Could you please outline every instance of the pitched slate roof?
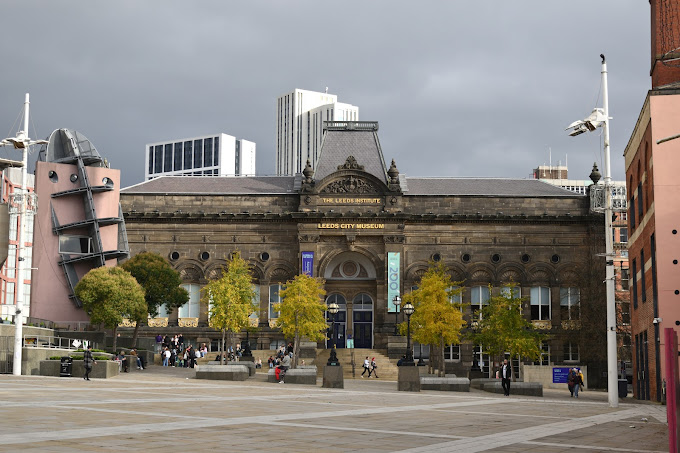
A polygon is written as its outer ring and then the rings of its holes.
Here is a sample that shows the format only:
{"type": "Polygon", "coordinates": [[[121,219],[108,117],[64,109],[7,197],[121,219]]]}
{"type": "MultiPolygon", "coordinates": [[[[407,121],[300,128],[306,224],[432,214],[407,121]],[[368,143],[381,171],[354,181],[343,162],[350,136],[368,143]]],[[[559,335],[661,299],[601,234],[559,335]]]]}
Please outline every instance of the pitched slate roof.
{"type": "Polygon", "coordinates": [[[215,195],[224,194],[289,194],[296,193],[299,188],[299,177],[291,176],[233,177],[200,176],[162,176],[122,189],[121,194],[211,194],[215,195]]]}
{"type": "Polygon", "coordinates": [[[345,164],[349,156],[353,156],[358,164],[364,166],[365,171],[375,176],[387,184],[386,168],[376,130],[334,130],[330,129],[326,132],[313,177],[317,182],[338,170],[338,166],[345,164]]]}
{"type": "Polygon", "coordinates": [[[475,178],[428,178],[406,177],[407,190],[402,183],[402,189],[407,196],[447,195],[462,196],[500,196],[553,197],[580,197],[584,196],[536,179],[475,178]]]}

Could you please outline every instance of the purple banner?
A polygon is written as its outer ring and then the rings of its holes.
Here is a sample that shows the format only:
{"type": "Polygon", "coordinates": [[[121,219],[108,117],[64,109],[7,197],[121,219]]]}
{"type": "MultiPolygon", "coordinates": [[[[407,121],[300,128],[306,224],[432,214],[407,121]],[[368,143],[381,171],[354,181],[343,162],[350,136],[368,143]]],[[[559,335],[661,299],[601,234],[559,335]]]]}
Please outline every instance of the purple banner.
{"type": "Polygon", "coordinates": [[[307,276],[313,277],[313,268],[314,256],[314,252],[302,252],[302,273],[309,275],[307,276]]]}

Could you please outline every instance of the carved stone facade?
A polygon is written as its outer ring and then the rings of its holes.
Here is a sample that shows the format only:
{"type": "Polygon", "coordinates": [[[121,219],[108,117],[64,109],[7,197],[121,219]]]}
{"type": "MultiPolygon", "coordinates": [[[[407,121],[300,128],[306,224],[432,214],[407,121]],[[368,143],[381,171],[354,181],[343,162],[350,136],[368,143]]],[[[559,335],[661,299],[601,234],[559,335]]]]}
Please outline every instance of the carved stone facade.
{"type": "MultiPolygon", "coordinates": [[[[470,180],[410,178],[400,175],[394,164],[379,175],[362,168],[362,155],[351,154],[357,157],[320,180],[315,180],[311,171],[288,180],[259,178],[194,178],[173,193],[173,179],[159,178],[121,191],[121,198],[132,255],[147,250],[167,257],[186,283],[204,285],[237,250],[250,263],[260,296],[258,322],[257,345],[266,349],[284,340],[273,322],[270,300],[276,301],[276,287],[309,267],[315,277],[324,277],[327,294],[339,300],[343,314],[340,348],[351,333],[357,346],[386,349],[395,325],[394,306],[388,295],[387,254],[398,253],[400,295],[412,290],[431,260],[444,262],[455,280],[465,282],[463,302],[469,304],[477,287],[493,286],[494,295],[510,280],[518,284],[527,300],[524,313],[530,318],[532,288],[548,288],[549,299],[544,306],[548,319],[539,319],[542,328],[551,333],[550,362],[563,362],[563,348],[576,324],[561,318],[561,288],[583,287],[583,279],[602,279],[601,275],[584,275],[583,261],[603,248],[602,217],[589,214],[587,198],[532,180],[516,180],[511,184],[481,179],[471,185],[470,180]],[[282,187],[277,193],[269,189],[254,193],[243,193],[245,186],[269,186],[275,182],[282,187]],[[213,193],[208,193],[201,179],[211,179],[213,193]],[[340,187],[363,188],[367,190],[339,191],[340,187]]],[[[473,366],[473,345],[461,347],[457,361],[452,359],[451,370],[464,374],[473,366]]],[[[201,337],[219,338],[221,334],[208,328],[207,307],[202,307],[197,322],[201,337]]],[[[177,312],[170,314],[168,332],[175,332],[178,320],[177,312]]],[[[582,291],[581,304],[604,304],[604,300],[588,300],[582,291]]],[[[142,330],[141,335],[155,335],[158,329],[142,330]]],[[[468,306],[465,319],[472,320],[472,309],[468,306]]],[[[395,320],[403,322],[402,313],[395,320]]]]}

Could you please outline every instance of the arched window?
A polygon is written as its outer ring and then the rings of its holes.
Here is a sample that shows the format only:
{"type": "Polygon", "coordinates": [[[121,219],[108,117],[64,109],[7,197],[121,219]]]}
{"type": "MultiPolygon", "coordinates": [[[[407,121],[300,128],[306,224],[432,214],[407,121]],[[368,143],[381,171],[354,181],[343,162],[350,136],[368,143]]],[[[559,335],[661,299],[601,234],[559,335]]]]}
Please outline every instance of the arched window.
{"type": "Polygon", "coordinates": [[[353,308],[355,311],[362,310],[373,310],[373,303],[372,299],[369,295],[364,293],[361,293],[354,297],[353,302],[353,308]]]}

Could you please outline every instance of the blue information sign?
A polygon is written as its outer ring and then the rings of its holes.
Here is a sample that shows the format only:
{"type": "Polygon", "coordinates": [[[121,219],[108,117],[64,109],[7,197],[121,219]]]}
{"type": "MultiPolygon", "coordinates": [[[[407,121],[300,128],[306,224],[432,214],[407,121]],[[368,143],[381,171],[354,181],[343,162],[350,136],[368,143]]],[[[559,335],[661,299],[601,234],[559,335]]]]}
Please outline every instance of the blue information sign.
{"type": "Polygon", "coordinates": [[[569,371],[574,367],[553,367],[553,383],[562,383],[566,384],[568,381],[568,377],[569,371]]]}

